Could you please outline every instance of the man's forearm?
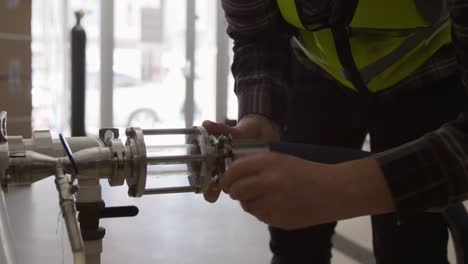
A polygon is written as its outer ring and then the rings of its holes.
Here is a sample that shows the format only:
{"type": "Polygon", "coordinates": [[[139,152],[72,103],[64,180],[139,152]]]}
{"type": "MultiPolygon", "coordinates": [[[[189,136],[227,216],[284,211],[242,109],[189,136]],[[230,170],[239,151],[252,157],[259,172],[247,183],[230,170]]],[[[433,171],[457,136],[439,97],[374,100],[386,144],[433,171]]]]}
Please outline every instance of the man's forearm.
{"type": "Polygon", "coordinates": [[[395,211],[395,207],[391,193],[383,173],[378,163],[373,156],[369,158],[338,164],[339,169],[344,172],[344,176],[342,178],[344,197],[348,200],[349,206],[348,208],[343,208],[344,213],[349,213],[351,217],[355,216],[379,214],[387,213],[395,211]]]}
{"type": "MultiPolygon", "coordinates": [[[[315,197],[317,194],[311,194],[313,198],[311,204],[321,204],[322,211],[318,212],[312,210],[306,213],[311,214],[305,217],[310,219],[310,225],[315,225],[367,215],[373,215],[389,213],[395,211],[395,207],[392,196],[386,181],[378,163],[374,157],[332,165],[330,165],[330,169],[323,172],[327,178],[325,186],[333,192],[320,201],[320,197],[315,197]]],[[[317,172],[317,168],[313,167],[312,171],[317,172]]],[[[315,186],[311,186],[310,189],[314,190],[315,186]]]]}

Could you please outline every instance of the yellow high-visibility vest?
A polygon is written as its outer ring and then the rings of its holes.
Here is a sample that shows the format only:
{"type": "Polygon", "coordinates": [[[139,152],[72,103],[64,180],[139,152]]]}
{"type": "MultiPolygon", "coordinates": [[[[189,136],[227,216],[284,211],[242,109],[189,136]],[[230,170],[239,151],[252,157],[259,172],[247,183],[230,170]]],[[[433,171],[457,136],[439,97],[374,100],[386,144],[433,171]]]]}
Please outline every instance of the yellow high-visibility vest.
{"type": "MultiPolygon", "coordinates": [[[[403,0],[360,0],[348,30],[351,49],[353,58],[362,79],[370,92],[374,93],[387,89],[407,77],[417,69],[443,46],[452,42],[451,33],[451,25],[446,7],[443,0],[435,1],[403,0]]],[[[346,75],[337,53],[331,29],[313,30],[318,25],[304,25],[299,15],[295,0],[277,0],[283,18],[290,24],[297,28],[300,33],[299,37],[294,39],[308,57],[341,83],[352,89],[356,88],[346,75]]]]}

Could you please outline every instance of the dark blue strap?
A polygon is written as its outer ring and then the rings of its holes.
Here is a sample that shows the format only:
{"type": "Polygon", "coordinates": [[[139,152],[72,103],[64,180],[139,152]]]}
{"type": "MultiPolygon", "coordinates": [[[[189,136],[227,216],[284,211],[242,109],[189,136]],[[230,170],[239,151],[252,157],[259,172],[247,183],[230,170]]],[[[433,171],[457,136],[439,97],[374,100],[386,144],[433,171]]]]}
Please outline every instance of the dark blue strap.
{"type": "Polygon", "coordinates": [[[61,134],[59,134],[59,137],[65,152],[70,161],[75,174],[78,174],[78,168],[76,163],[73,157],[73,154],[69,145],[65,137],[61,134]]]}
{"type": "Polygon", "coordinates": [[[326,146],[314,145],[281,142],[271,143],[269,148],[273,151],[294,156],[311,161],[332,164],[365,158],[373,155],[369,152],[359,150],[326,146]]]}

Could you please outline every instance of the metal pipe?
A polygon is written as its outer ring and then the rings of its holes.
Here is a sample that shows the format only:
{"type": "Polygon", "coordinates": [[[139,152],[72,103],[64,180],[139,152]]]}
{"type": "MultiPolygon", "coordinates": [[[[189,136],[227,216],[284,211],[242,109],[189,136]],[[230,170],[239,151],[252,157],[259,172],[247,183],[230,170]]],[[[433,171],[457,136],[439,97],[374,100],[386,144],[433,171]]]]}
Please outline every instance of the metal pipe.
{"type": "Polygon", "coordinates": [[[194,96],[195,88],[195,73],[196,59],[195,55],[196,51],[196,22],[197,18],[196,11],[196,0],[187,0],[186,3],[186,70],[185,76],[186,82],[186,87],[185,106],[184,110],[185,114],[185,126],[189,127],[193,126],[194,122],[195,102],[194,96]]]}
{"type": "Polygon", "coordinates": [[[148,129],[142,130],[144,135],[170,135],[177,134],[188,135],[193,134],[197,132],[197,129],[193,128],[183,128],[181,129],[148,129]]]}
{"type": "Polygon", "coordinates": [[[227,119],[228,101],[228,81],[230,60],[229,55],[229,38],[226,32],[227,25],[221,1],[217,1],[216,12],[217,15],[216,24],[217,50],[216,65],[216,121],[224,123],[227,119]]]}
{"type": "Polygon", "coordinates": [[[58,159],[45,155],[32,151],[26,151],[22,154],[17,157],[11,157],[9,163],[9,168],[8,168],[10,176],[8,180],[8,185],[18,185],[31,184],[37,182],[46,178],[54,174],[55,168],[58,159]]]}
{"type": "Polygon", "coordinates": [[[72,190],[72,186],[68,178],[64,174],[62,167],[59,165],[57,168],[55,183],[59,194],[59,199],[62,216],[66,225],[66,228],[68,235],[73,255],[74,255],[75,264],[85,264],[85,252],[84,243],[78,226],[78,222],[76,216],[75,204],[72,190]]]}
{"type": "Polygon", "coordinates": [[[204,156],[199,154],[194,154],[196,155],[188,155],[168,156],[148,157],[147,158],[147,164],[150,165],[169,164],[173,164],[186,163],[194,161],[202,161],[204,158],[204,156]]]}
{"type": "Polygon", "coordinates": [[[270,151],[270,147],[267,143],[257,140],[234,140],[232,143],[232,151],[235,158],[247,155],[263,153],[269,152],[270,151]]]}
{"type": "Polygon", "coordinates": [[[100,34],[101,38],[100,47],[100,57],[101,81],[100,79],[101,87],[101,104],[100,108],[101,112],[101,127],[105,128],[106,127],[110,128],[113,127],[113,105],[114,101],[113,90],[113,62],[115,41],[114,40],[114,4],[115,0],[105,0],[99,1],[100,5],[100,13],[101,17],[100,34]]]}
{"type": "Polygon", "coordinates": [[[198,191],[198,187],[190,186],[186,186],[184,187],[176,187],[164,188],[146,189],[144,193],[144,195],[167,194],[178,193],[185,193],[194,192],[198,191]]]}

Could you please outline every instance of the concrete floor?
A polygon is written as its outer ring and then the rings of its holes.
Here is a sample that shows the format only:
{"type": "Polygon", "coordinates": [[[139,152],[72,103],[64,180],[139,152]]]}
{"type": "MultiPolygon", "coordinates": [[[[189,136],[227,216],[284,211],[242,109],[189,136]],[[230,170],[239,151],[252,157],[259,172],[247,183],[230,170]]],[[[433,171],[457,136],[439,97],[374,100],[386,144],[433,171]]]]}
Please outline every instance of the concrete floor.
{"type": "MultiPolygon", "coordinates": [[[[166,264],[195,263],[216,264],[214,263],[235,264],[243,263],[247,264],[268,263],[270,256],[268,248],[268,235],[265,225],[243,212],[237,204],[224,195],[218,203],[213,205],[206,203],[201,196],[193,194],[178,194],[158,196],[147,196],[136,200],[127,197],[125,188],[111,188],[103,181],[103,196],[108,206],[137,205],[141,213],[135,218],[102,220],[101,224],[107,231],[104,243],[103,263],[122,264],[126,263],[145,264],[162,263],[166,264]]],[[[13,189],[7,195],[8,202],[18,256],[19,264],[56,264],[71,263],[69,246],[59,213],[56,189],[51,179],[30,186],[13,189]]],[[[341,222],[338,228],[338,234],[335,239],[337,247],[349,254],[334,249],[333,263],[374,263],[370,254],[371,244],[371,237],[368,217],[341,222]]],[[[453,251],[450,257],[453,261],[453,251]]]]}

